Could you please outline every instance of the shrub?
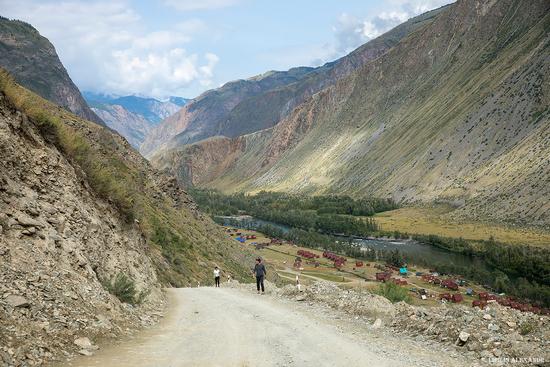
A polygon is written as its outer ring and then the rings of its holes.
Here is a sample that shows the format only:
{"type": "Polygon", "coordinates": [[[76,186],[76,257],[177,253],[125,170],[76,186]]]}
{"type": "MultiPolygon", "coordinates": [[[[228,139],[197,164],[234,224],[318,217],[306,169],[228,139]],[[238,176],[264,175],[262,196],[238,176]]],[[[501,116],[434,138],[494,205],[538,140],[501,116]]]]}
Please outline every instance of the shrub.
{"type": "Polygon", "coordinates": [[[525,335],[529,334],[535,330],[535,324],[532,322],[527,321],[525,322],[524,322],[520,325],[519,332],[521,335],[525,335]]]}
{"type": "Polygon", "coordinates": [[[108,281],[104,282],[104,286],[110,293],[114,295],[122,302],[134,305],[142,304],[143,302],[150,292],[147,290],[142,291],[138,293],[136,289],[134,280],[129,277],[123,273],[118,273],[114,278],[108,281]]]}
{"type": "Polygon", "coordinates": [[[399,286],[391,282],[387,282],[382,284],[381,284],[376,292],[376,294],[383,296],[389,300],[393,303],[404,301],[410,303],[411,299],[406,289],[399,286]]]}

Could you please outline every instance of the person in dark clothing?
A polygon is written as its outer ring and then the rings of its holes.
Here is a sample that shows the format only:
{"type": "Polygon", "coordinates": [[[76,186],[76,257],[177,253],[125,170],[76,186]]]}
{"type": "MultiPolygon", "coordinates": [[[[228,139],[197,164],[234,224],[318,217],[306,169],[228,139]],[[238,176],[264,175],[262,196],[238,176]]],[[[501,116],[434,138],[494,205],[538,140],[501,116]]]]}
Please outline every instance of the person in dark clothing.
{"type": "Polygon", "coordinates": [[[256,278],[257,290],[258,294],[260,294],[260,288],[262,292],[263,295],[265,292],[264,283],[264,279],[266,275],[266,270],[265,266],[262,262],[261,258],[257,258],[256,263],[253,270],[253,273],[256,278]]]}
{"type": "Polygon", "coordinates": [[[220,287],[220,271],[218,267],[216,266],[213,273],[214,273],[215,283],[215,287],[220,287]]]}

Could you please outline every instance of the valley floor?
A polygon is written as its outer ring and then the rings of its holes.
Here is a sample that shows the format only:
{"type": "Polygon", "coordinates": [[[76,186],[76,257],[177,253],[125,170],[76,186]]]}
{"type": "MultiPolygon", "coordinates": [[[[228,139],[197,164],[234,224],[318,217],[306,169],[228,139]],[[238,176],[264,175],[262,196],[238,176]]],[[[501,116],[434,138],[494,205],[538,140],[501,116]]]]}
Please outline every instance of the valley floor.
{"type": "Polygon", "coordinates": [[[443,353],[439,348],[397,335],[391,335],[381,329],[374,329],[364,322],[355,320],[339,312],[310,303],[290,301],[278,298],[274,294],[258,295],[248,286],[232,287],[222,284],[222,288],[203,287],[168,290],[169,305],[166,317],[160,324],[129,339],[104,347],[91,357],[80,357],[62,366],[120,366],[144,367],[155,366],[335,366],[462,366],[469,363],[454,353],[443,353]]]}
{"type": "Polygon", "coordinates": [[[380,213],[375,215],[376,222],[380,225],[382,230],[387,231],[397,231],[412,234],[435,235],[446,237],[462,238],[470,240],[488,240],[491,236],[498,242],[514,244],[523,244],[539,246],[546,246],[550,245],[550,233],[539,229],[532,229],[499,225],[468,221],[458,221],[452,218],[452,209],[446,206],[438,206],[431,208],[425,208],[407,207],[380,213]]]}

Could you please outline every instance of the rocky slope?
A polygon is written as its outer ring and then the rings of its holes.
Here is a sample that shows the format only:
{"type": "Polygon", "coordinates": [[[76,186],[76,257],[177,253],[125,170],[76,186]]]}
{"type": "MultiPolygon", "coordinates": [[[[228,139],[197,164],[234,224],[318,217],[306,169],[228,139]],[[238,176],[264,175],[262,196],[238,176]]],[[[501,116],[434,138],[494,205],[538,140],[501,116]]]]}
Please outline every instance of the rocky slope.
{"type": "Polygon", "coordinates": [[[369,61],[381,55],[407,35],[432,20],[444,7],[411,19],[398,27],[360,47],[345,57],[317,68],[295,68],[283,72],[273,71],[245,80],[241,80],[229,83],[218,89],[206,92],[184,108],[177,114],[162,122],[160,126],[151,132],[141,149],[142,155],[151,156],[156,152],[216,136],[234,137],[268,128],[274,125],[287,115],[298,105],[322,89],[332,84],[337,80],[349,74],[369,61]]]}
{"type": "Polygon", "coordinates": [[[101,107],[92,107],[92,109],[106,124],[108,126],[122,135],[135,148],[139,148],[145,137],[152,127],[151,122],[141,115],[133,113],[121,106],[116,104],[114,105],[101,105],[101,107]]]}
{"type": "Polygon", "coordinates": [[[146,98],[135,96],[111,97],[88,92],[84,92],[84,97],[90,105],[92,109],[109,127],[118,132],[128,140],[133,147],[139,148],[148,132],[157,125],[162,120],[176,113],[189,100],[179,97],[171,97],[166,101],[160,101],[153,98],[146,98]]]}
{"type": "Polygon", "coordinates": [[[218,139],[159,153],[152,159],[156,165],[178,174],[182,181],[232,191],[282,190],[314,193],[333,192],[361,195],[390,196],[404,203],[446,201],[458,207],[453,216],[543,226],[550,224],[549,185],[550,126],[548,78],[550,66],[548,60],[550,14],[548,1],[535,1],[528,6],[513,0],[460,1],[446,8],[430,22],[401,40],[388,51],[296,107],[288,116],[272,128],[233,139],[218,139]],[[211,148],[232,153],[217,159],[215,154],[204,152],[211,148]]]}
{"type": "MultiPolygon", "coordinates": [[[[519,366],[542,366],[550,358],[549,351],[550,319],[546,316],[542,316],[502,306],[495,302],[488,304],[484,310],[460,305],[451,305],[444,303],[433,307],[415,306],[401,302],[394,304],[382,297],[363,290],[343,289],[332,283],[320,281],[308,287],[302,292],[298,292],[295,286],[286,286],[275,290],[274,295],[309,305],[313,313],[320,313],[324,311],[319,304],[347,315],[353,324],[359,324],[361,328],[367,327],[379,333],[379,338],[390,340],[396,333],[402,337],[412,337],[421,344],[427,343],[449,354],[454,354],[455,360],[478,360],[470,365],[506,365],[505,361],[512,361],[519,366]]],[[[232,286],[251,289],[249,285],[234,284],[232,286]]]]}
{"type": "Polygon", "coordinates": [[[117,134],[96,124],[83,120],[44,100],[14,83],[6,73],[0,75],[0,268],[0,365],[39,365],[46,361],[76,352],[83,354],[94,352],[87,339],[115,336],[135,327],[151,323],[163,302],[160,285],[187,285],[210,280],[212,267],[217,264],[238,278],[247,273],[243,264],[247,259],[233,242],[229,242],[216,225],[196,211],[194,204],[172,179],[157,172],[117,134]],[[106,290],[105,283],[120,273],[126,274],[145,297],[144,304],[134,307],[122,302],[106,290]]]}
{"type": "Polygon", "coordinates": [[[16,79],[22,85],[38,94],[44,98],[63,107],[81,117],[103,125],[102,120],[90,109],[80,92],[69,76],[66,70],[60,61],[53,45],[34,28],[25,22],[0,17],[0,66],[9,71],[16,79]]]}

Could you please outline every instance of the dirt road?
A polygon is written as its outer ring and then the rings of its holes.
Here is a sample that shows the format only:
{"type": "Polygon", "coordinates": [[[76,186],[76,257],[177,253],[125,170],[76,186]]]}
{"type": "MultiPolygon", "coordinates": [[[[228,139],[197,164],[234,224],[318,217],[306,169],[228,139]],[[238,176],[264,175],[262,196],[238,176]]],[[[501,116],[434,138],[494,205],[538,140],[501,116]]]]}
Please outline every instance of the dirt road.
{"type": "Polygon", "coordinates": [[[452,366],[454,362],[427,348],[419,349],[417,345],[401,344],[397,338],[389,343],[385,338],[363,336],[355,330],[345,329],[337,321],[323,317],[317,313],[307,312],[307,307],[238,289],[205,287],[168,290],[170,307],[166,317],[159,325],[144,331],[132,338],[110,346],[103,346],[94,356],[77,358],[64,366],[170,367],[207,366],[397,366],[452,366]]]}

